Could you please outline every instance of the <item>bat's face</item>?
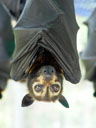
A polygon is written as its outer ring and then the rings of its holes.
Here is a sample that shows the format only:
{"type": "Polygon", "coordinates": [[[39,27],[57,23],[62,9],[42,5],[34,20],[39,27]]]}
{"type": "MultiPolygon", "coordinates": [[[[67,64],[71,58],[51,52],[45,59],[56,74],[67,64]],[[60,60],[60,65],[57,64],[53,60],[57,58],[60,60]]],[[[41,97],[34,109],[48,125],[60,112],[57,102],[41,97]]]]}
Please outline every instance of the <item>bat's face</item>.
{"type": "Polygon", "coordinates": [[[54,101],[58,99],[62,91],[62,80],[63,82],[62,74],[56,70],[53,66],[47,65],[49,66],[43,66],[39,69],[36,71],[34,75],[32,73],[29,77],[28,83],[28,87],[30,94],[33,98],[34,99],[40,101],[54,101]]]}
{"type": "Polygon", "coordinates": [[[44,49],[40,51],[43,51],[37,55],[39,55],[31,68],[30,69],[30,64],[26,70],[27,73],[29,73],[28,82],[28,86],[29,94],[25,95],[22,101],[22,105],[23,107],[31,105],[34,101],[34,100],[41,101],[46,101],[48,102],[53,101],[53,102],[57,100],[64,106],[68,108],[69,106],[67,101],[63,95],[62,97],[62,93],[61,95],[63,89],[62,85],[63,81],[63,71],[59,65],[58,64],[54,57],[53,57],[51,53],[44,49]]]}

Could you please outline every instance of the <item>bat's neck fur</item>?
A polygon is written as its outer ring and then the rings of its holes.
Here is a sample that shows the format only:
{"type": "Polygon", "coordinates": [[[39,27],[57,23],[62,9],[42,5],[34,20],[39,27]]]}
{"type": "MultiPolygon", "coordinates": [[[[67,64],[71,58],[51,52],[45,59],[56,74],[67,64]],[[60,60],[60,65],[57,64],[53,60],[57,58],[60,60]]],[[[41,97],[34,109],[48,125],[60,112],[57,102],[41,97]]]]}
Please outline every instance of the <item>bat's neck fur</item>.
{"type": "Polygon", "coordinates": [[[51,65],[52,66],[58,71],[62,73],[63,73],[62,69],[61,68],[57,62],[55,58],[55,56],[54,56],[47,50],[41,47],[40,47],[37,53],[37,56],[35,61],[31,69],[31,72],[38,70],[38,68],[40,68],[42,66],[51,65]]]}

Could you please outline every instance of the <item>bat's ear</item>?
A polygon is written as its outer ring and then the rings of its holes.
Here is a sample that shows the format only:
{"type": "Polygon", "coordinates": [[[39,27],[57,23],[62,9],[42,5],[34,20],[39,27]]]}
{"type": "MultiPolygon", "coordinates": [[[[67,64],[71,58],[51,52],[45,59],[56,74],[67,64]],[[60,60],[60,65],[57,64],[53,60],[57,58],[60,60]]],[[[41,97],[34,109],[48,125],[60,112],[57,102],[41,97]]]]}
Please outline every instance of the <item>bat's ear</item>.
{"type": "Polygon", "coordinates": [[[28,94],[24,96],[22,102],[22,107],[26,107],[30,105],[34,102],[33,98],[28,94]]]}
{"type": "Polygon", "coordinates": [[[69,108],[69,105],[67,101],[63,95],[61,95],[59,99],[59,101],[64,107],[69,108]]]}

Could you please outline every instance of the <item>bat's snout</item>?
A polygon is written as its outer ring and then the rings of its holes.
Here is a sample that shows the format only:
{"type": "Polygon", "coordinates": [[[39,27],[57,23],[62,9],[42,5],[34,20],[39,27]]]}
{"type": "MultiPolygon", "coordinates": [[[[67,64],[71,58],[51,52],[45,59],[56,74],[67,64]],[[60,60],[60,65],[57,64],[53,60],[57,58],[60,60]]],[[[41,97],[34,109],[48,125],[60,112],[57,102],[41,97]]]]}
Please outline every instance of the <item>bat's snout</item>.
{"type": "Polygon", "coordinates": [[[42,69],[42,74],[47,78],[51,78],[55,73],[56,72],[54,67],[50,66],[44,66],[42,69]]]}

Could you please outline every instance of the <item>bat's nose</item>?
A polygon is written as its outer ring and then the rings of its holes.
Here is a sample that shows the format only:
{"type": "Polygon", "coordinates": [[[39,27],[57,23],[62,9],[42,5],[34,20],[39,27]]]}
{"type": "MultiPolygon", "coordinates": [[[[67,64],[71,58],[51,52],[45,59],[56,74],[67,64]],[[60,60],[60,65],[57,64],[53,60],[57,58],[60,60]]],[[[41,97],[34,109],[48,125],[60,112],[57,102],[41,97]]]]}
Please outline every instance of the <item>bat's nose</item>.
{"type": "Polygon", "coordinates": [[[44,67],[42,71],[43,75],[46,77],[51,77],[55,72],[55,68],[51,66],[44,66],[44,67]]]}

